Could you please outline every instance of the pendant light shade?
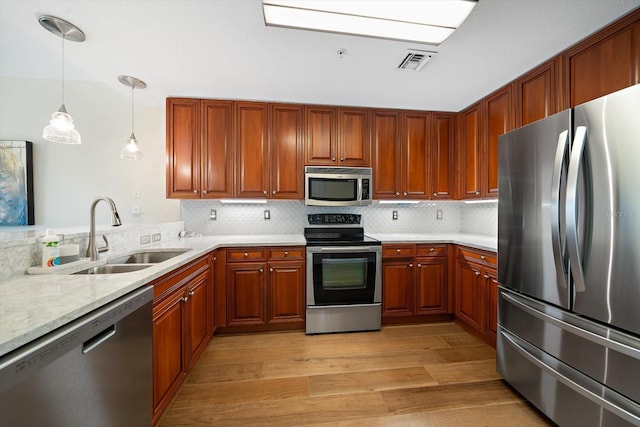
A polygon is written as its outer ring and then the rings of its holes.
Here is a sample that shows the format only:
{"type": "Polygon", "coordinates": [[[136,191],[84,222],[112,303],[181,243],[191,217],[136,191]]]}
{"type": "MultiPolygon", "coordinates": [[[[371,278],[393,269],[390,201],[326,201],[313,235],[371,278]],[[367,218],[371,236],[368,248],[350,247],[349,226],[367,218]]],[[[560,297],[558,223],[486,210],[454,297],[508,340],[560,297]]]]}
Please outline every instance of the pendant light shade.
{"type": "Polygon", "coordinates": [[[46,140],[53,142],[67,144],[81,144],[81,139],[80,134],[75,128],[72,117],[67,113],[64,101],[64,44],[65,40],[80,42],[85,41],[85,35],[79,28],[65,20],[53,16],[45,15],[39,18],[40,23],[45,29],[62,38],[62,104],[58,110],[52,114],[49,124],[44,127],[42,136],[46,140]]]}
{"type": "Polygon", "coordinates": [[[120,157],[124,159],[137,160],[142,160],[144,157],[134,133],[134,90],[138,88],[142,89],[146,88],[146,83],[141,80],[131,76],[121,75],[117,79],[123,84],[131,88],[131,134],[124,148],[121,150],[120,157]]]}

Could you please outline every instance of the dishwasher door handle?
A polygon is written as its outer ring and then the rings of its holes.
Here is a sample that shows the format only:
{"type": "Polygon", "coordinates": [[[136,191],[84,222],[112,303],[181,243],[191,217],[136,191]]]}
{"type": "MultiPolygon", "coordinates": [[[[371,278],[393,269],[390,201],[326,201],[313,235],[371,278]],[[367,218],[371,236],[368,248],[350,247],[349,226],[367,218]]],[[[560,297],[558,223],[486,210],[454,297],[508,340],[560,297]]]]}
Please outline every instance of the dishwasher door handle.
{"type": "Polygon", "coordinates": [[[86,354],[93,350],[112,337],[116,334],[116,325],[112,323],[112,325],[93,337],[83,343],[82,352],[84,354],[86,354]]]}

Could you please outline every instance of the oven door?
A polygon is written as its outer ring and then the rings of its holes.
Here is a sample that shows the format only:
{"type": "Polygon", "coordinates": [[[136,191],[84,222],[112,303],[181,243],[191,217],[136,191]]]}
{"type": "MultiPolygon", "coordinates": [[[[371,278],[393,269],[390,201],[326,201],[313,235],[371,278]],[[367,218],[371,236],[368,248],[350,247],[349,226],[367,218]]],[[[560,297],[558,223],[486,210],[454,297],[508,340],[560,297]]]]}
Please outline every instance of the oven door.
{"type": "Polygon", "coordinates": [[[333,247],[307,247],[307,306],[316,306],[366,304],[377,303],[381,302],[381,246],[353,246],[345,247],[335,246],[333,247]]]}

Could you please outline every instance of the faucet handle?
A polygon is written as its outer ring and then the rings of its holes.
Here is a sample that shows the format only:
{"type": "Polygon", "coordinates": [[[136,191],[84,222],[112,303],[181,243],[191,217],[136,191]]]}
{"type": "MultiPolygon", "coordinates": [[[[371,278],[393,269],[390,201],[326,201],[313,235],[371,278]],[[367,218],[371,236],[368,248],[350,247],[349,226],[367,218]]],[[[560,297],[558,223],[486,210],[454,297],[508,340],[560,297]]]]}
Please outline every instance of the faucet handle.
{"type": "Polygon", "coordinates": [[[102,235],[102,237],[105,243],[105,246],[99,247],[97,249],[100,254],[109,250],[109,243],[105,235],[102,235]]]}

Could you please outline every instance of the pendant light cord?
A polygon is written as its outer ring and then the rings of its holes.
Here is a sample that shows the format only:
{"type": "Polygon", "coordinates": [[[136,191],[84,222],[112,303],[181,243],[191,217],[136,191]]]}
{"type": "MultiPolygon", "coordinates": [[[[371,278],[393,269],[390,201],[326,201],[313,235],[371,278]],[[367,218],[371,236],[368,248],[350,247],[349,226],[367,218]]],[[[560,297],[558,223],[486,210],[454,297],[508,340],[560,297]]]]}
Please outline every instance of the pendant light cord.
{"type": "Polygon", "coordinates": [[[65,35],[63,32],[61,36],[62,42],[62,67],[61,65],[62,71],[62,105],[66,104],[65,103],[64,95],[65,93],[65,69],[64,65],[65,61],[65,51],[64,47],[65,35]]]}
{"type": "Polygon", "coordinates": [[[131,87],[132,92],[131,99],[131,120],[132,136],[134,132],[134,92],[135,86],[133,83],[131,87]]]}

